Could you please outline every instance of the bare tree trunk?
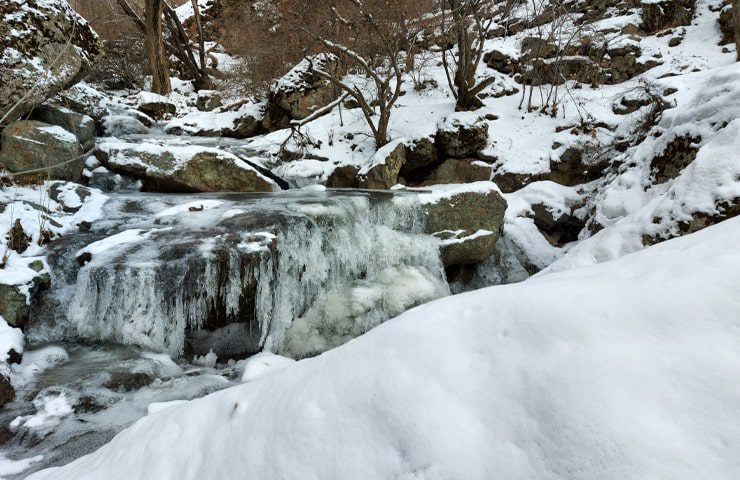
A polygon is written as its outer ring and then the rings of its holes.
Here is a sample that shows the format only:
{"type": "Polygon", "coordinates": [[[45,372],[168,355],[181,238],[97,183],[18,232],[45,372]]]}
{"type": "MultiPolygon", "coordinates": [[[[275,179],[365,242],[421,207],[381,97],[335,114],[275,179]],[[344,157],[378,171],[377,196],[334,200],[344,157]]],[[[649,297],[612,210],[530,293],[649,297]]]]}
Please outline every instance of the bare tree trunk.
{"type": "Polygon", "coordinates": [[[206,60],[205,41],[204,34],[200,12],[198,4],[198,0],[191,0],[194,11],[194,15],[198,33],[199,47],[199,51],[200,69],[205,75],[206,69],[206,60]]]}
{"type": "Polygon", "coordinates": [[[734,21],[734,33],[736,48],[736,59],[740,62],[740,0],[732,0],[732,6],[734,21]]]}
{"type": "Polygon", "coordinates": [[[162,17],[165,5],[164,0],[146,0],[144,17],[146,46],[152,75],[152,86],[151,91],[161,95],[166,95],[170,93],[171,87],[169,73],[169,66],[164,45],[162,17]]]}

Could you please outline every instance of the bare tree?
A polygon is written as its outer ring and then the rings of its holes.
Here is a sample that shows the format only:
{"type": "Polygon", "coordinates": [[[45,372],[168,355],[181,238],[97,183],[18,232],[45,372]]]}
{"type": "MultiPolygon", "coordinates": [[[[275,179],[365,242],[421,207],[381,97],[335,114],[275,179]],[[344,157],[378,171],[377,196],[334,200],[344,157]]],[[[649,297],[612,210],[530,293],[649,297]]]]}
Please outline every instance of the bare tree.
{"type": "MultiPolygon", "coordinates": [[[[370,81],[370,85],[362,87],[355,82],[347,80],[344,75],[346,68],[337,68],[330,71],[314,68],[316,74],[329,82],[356,102],[370,128],[377,147],[381,147],[389,143],[388,130],[392,109],[401,95],[408,46],[417,36],[423,27],[419,22],[412,21],[420,12],[411,11],[405,3],[394,4],[381,0],[337,0],[329,6],[332,22],[318,31],[308,31],[309,35],[325,49],[337,56],[341,64],[360,73],[370,81]]],[[[299,19],[293,18],[294,24],[299,25],[299,19]]]]}
{"type": "Polygon", "coordinates": [[[736,59],[740,62],[740,0],[732,0],[732,6],[734,21],[734,35],[736,47],[736,59]]]}
{"type": "Polygon", "coordinates": [[[440,0],[440,5],[443,11],[442,20],[442,28],[443,36],[455,38],[457,45],[457,56],[450,55],[446,44],[443,53],[443,63],[449,85],[456,99],[456,109],[464,111],[481,108],[483,104],[478,95],[495,80],[492,76],[478,81],[476,73],[483,56],[484,41],[493,24],[492,0],[440,0]]]}
{"type": "Polygon", "coordinates": [[[169,65],[165,50],[163,32],[163,15],[165,7],[165,0],[146,0],[144,17],[146,48],[152,74],[152,92],[162,95],[168,95],[171,90],[169,65]]]}

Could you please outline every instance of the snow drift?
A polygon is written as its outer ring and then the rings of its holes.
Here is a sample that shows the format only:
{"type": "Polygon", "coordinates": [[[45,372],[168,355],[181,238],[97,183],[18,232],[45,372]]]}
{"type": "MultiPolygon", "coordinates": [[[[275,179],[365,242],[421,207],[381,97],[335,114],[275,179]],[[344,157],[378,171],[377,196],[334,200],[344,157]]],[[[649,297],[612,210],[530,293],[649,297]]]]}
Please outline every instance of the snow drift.
{"type": "Polygon", "coordinates": [[[148,416],[117,436],[109,445],[62,468],[39,472],[31,479],[232,478],[291,479],[403,478],[531,479],[734,478],[740,469],[740,404],[737,387],[740,369],[740,218],[707,229],[604,264],[543,276],[520,284],[494,287],[436,301],[408,312],[344,346],[252,381],[148,416]]]}

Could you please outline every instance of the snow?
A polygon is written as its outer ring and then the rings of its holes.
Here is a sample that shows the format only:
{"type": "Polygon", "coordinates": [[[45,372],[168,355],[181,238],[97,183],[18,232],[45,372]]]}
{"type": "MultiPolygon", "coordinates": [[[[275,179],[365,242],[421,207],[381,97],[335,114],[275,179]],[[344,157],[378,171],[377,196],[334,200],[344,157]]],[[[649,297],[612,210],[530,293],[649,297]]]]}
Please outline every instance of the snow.
{"type": "Polygon", "coordinates": [[[740,408],[730,379],[740,376],[740,252],[737,248],[740,219],[736,219],[607,263],[446,298],[409,311],[360,338],[316,358],[290,365],[264,378],[150,415],[120,434],[107,446],[66,466],[37,473],[30,479],[155,478],[406,478],[532,479],[651,478],[733,480],[740,466],[740,408]]]}
{"type": "Polygon", "coordinates": [[[15,328],[9,325],[1,315],[0,317],[0,364],[7,363],[9,357],[9,353],[12,349],[17,353],[22,354],[24,345],[23,333],[19,328],[15,328]]]}
{"type": "Polygon", "coordinates": [[[161,218],[169,216],[175,216],[184,213],[196,213],[218,207],[224,203],[222,201],[207,199],[200,201],[195,201],[168,208],[155,214],[155,218],[161,218]]]}
{"type": "Polygon", "coordinates": [[[292,359],[267,352],[263,352],[253,356],[246,360],[242,377],[242,382],[250,382],[277,372],[287,367],[296,363],[296,361],[292,359]]]}
{"type": "Polygon", "coordinates": [[[480,181],[467,184],[442,184],[430,186],[431,192],[419,194],[419,199],[422,204],[434,204],[444,200],[449,200],[460,194],[469,193],[488,194],[492,192],[500,193],[500,190],[495,183],[488,181],[480,181]]]}
{"type": "Polygon", "coordinates": [[[14,475],[19,474],[28,469],[30,465],[43,459],[43,456],[36,456],[20,460],[11,460],[0,455],[0,480],[4,480],[6,475],[14,475]]]}

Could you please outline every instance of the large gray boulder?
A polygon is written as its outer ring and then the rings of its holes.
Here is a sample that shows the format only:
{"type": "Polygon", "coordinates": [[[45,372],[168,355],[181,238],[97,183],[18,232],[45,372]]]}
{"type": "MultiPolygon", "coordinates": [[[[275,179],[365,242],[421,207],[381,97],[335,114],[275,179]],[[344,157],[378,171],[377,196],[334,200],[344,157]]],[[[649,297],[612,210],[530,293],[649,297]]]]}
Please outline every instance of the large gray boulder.
{"type": "Polygon", "coordinates": [[[100,161],[110,169],[136,177],[142,180],[147,190],[152,191],[179,192],[271,192],[280,189],[274,182],[232,154],[212,148],[189,146],[163,146],[155,144],[130,144],[122,142],[111,142],[100,145],[97,154],[100,161]]]}
{"type": "Polygon", "coordinates": [[[87,73],[95,60],[103,51],[97,36],[84,19],[75,13],[66,0],[3,0],[0,4],[0,36],[3,40],[0,55],[0,118],[5,118],[5,122],[14,120],[48,98],[80,81],[87,73]]]}
{"type": "Polygon", "coordinates": [[[75,135],[85,151],[90,150],[94,145],[94,141],[96,129],[94,120],[90,116],[75,112],[65,107],[50,105],[41,105],[33,110],[32,118],[48,124],[59,126],[75,135]]]}
{"type": "Polygon", "coordinates": [[[497,187],[491,182],[486,181],[444,189],[434,193],[422,196],[426,218],[425,231],[442,239],[443,262],[445,266],[476,264],[488,259],[493,253],[504,223],[504,216],[507,206],[506,200],[501,196],[497,187]]]}
{"type": "Polygon", "coordinates": [[[316,69],[331,74],[337,71],[339,65],[336,56],[329,54],[320,54],[304,59],[283,77],[271,85],[268,95],[268,99],[264,122],[264,127],[271,131],[288,127],[291,120],[300,120],[304,119],[320,108],[327,105],[338,98],[337,88],[316,73],[316,69]]]}
{"type": "Polygon", "coordinates": [[[76,136],[61,127],[37,121],[18,121],[10,124],[2,131],[2,147],[0,151],[0,169],[12,173],[34,170],[59,165],[48,169],[18,176],[15,179],[26,182],[39,182],[50,178],[62,180],[80,181],[84,167],[84,160],[81,156],[83,151],[76,136]]]}

